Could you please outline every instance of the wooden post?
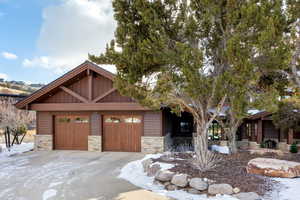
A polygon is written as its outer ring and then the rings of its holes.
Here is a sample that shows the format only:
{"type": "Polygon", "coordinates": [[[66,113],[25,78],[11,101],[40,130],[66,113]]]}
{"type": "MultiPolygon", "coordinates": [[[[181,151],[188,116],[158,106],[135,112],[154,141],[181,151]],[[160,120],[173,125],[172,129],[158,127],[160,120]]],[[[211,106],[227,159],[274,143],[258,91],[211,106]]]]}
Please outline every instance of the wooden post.
{"type": "Polygon", "coordinates": [[[93,78],[92,74],[90,71],[88,74],[88,97],[89,101],[92,101],[92,97],[93,99],[92,94],[93,96],[92,92],[93,88],[92,89],[93,84],[92,86],[93,78]]]}
{"type": "Polygon", "coordinates": [[[263,139],[263,127],[262,129],[263,124],[261,123],[264,122],[260,119],[257,123],[257,131],[256,129],[257,133],[257,143],[260,144],[262,143],[263,139]]]}
{"type": "Polygon", "coordinates": [[[288,144],[293,144],[293,131],[294,133],[293,129],[289,129],[288,134],[288,144]]]}
{"type": "Polygon", "coordinates": [[[255,122],[251,122],[251,141],[256,141],[256,139],[255,138],[257,133],[256,132],[255,126],[255,122]]]}

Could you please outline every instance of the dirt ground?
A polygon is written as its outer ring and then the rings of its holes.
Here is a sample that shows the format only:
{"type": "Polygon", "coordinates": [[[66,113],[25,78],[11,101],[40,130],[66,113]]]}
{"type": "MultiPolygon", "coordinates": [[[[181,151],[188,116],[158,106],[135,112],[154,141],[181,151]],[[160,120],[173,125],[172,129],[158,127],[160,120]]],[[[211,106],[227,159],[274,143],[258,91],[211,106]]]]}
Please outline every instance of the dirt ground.
{"type": "MultiPolygon", "coordinates": [[[[219,154],[221,160],[215,168],[211,170],[205,172],[201,172],[197,169],[193,168],[191,164],[188,159],[192,158],[192,154],[180,153],[176,154],[176,157],[181,158],[186,160],[177,160],[174,162],[168,162],[173,164],[177,163],[175,167],[170,170],[179,173],[185,173],[193,177],[207,178],[216,181],[216,183],[227,183],[235,187],[240,188],[242,192],[255,192],[261,195],[265,194],[272,190],[272,188],[276,186],[277,182],[273,181],[271,178],[257,175],[249,174],[246,172],[246,168],[248,161],[254,158],[261,157],[273,158],[294,161],[300,162],[300,154],[292,154],[288,153],[281,156],[273,153],[269,153],[264,155],[251,154],[245,151],[246,152],[240,152],[234,155],[219,154]]],[[[161,158],[157,161],[164,162],[161,158]]]]}

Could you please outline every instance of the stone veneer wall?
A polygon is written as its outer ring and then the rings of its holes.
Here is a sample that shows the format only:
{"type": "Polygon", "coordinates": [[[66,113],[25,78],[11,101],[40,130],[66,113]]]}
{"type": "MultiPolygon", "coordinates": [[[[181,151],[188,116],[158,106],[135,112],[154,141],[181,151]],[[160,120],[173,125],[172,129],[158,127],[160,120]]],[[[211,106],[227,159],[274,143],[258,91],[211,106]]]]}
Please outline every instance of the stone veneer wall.
{"type": "Polygon", "coordinates": [[[40,151],[46,150],[44,151],[49,151],[53,149],[53,136],[51,135],[35,135],[34,142],[34,149],[38,151],[39,151],[42,150],[40,151]]]}
{"type": "Polygon", "coordinates": [[[97,135],[89,135],[88,138],[88,151],[96,151],[101,152],[102,150],[102,140],[101,136],[97,135]]]}
{"type": "Polygon", "coordinates": [[[164,137],[152,136],[142,136],[141,139],[141,152],[144,153],[160,153],[164,151],[164,137]]]}

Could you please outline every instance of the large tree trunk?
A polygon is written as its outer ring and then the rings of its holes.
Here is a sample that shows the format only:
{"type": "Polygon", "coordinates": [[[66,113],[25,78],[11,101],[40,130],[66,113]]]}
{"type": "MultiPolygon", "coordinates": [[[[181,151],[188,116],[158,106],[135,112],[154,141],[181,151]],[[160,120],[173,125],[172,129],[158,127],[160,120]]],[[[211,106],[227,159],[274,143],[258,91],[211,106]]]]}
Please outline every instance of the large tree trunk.
{"type": "Polygon", "coordinates": [[[200,122],[196,122],[197,124],[197,129],[196,134],[194,137],[194,147],[196,156],[196,160],[195,158],[194,163],[199,170],[202,171],[206,171],[215,167],[218,161],[216,154],[208,150],[208,129],[205,127],[208,127],[207,124],[201,124],[200,122]]]}
{"type": "Polygon", "coordinates": [[[237,148],[236,137],[237,131],[239,124],[240,123],[235,123],[237,124],[231,125],[231,126],[226,133],[226,134],[228,138],[228,143],[229,151],[232,155],[233,154],[237,153],[238,149],[237,148]]]}

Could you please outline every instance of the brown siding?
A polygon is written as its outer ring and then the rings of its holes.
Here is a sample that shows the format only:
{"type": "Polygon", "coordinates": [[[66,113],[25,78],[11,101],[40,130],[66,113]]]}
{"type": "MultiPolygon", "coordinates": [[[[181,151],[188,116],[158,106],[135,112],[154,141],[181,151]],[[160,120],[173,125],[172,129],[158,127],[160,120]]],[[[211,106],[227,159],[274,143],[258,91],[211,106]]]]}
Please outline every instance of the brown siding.
{"type": "Polygon", "coordinates": [[[37,112],[37,134],[53,135],[53,119],[52,115],[48,112],[37,112]]]}
{"type": "Polygon", "coordinates": [[[60,90],[53,95],[49,97],[44,99],[42,102],[43,103],[67,103],[65,102],[72,103],[80,103],[81,101],[72,96],[65,92],[61,90],[60,90]]]}
{"type": "Polygon", "coordinates": [[[162,117],[161,112],[146,112],[144,116],[144,136],[162,136],[162,117]]]}
{"type": "Polygon", "coordinates": [[[95,75],[93,78],[93,99],[94,99],[108,91],[112,88],[113,88],[113,82],[110,80],[104,77],[99,75],[95,75]]]}
{"type": "Polygon", "coordinates": [[[122,96],[120,95],[118,91],[115,91],[113,92],[102,99],[99,101],[104,103],[105,102],[134,102],[130,97],[122,96]]]}
{"type": "Polygon", "coordinates": [[[68,87],[68,88],[77,93],[86,98],[88,98],[88,77],[86,76],[81,79],[77,81],[69,86],[68,87]]]}

